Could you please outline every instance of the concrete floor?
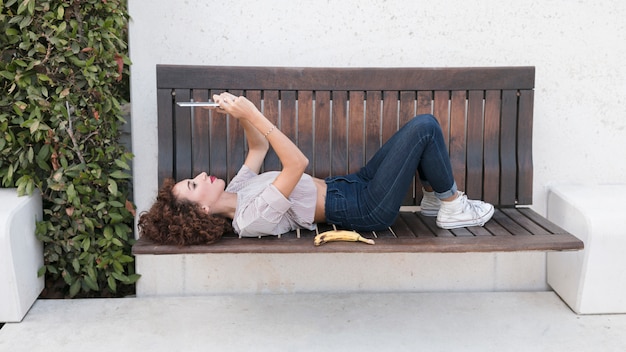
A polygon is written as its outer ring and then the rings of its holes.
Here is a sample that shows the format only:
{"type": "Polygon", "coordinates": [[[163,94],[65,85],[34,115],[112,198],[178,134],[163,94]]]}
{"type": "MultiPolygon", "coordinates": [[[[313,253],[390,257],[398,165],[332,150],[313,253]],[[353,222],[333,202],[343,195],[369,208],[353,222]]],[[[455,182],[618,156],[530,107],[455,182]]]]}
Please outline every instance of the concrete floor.
{"type": "Polygon", "coordinates": [[[0,331],[0,351],[91,351],[400,351],[626,351],[626,315],[576,315],[552,292],[526,293],[432,293],[241,295],[194,297],[58,300],[38,300],[21,323],[8,323],[0,331]]]}

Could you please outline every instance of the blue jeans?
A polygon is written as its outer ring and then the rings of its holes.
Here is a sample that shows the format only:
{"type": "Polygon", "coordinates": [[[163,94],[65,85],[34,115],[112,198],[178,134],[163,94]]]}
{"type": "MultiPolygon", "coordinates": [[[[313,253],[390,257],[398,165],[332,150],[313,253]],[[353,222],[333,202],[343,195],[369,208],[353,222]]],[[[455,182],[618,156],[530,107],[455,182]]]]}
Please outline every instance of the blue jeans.
{"type": "Polygon", "coordinates": [[[437,197],[441,199],[454,195],[457,191],[447,150],[440,125],[433,115],[420,115],[415,117],[394,134],[377,152],[367,164],[356,173],[343,176],[330,177],[326,179],[327,189],[325,212],[327,222],[344,228],[362,231],[382,230],[392,225],[398,215],[400,207],[417,171],[423,185],[432,187],[437,197]]]}

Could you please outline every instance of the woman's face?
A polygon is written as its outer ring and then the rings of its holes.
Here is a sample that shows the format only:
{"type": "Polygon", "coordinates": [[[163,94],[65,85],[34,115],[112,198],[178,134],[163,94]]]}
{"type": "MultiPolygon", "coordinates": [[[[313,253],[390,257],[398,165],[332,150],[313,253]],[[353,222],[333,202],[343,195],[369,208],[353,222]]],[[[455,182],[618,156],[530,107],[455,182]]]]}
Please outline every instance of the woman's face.
{"type": "Polygon", "coordinates": [[[174,186],[172,192],[176,198],[182,201],[186,200],[204,207],[212,207],[225,190],[225,181],[213,176],[209,176],[204,172],[194,178],[180,181],[174,186]]]}

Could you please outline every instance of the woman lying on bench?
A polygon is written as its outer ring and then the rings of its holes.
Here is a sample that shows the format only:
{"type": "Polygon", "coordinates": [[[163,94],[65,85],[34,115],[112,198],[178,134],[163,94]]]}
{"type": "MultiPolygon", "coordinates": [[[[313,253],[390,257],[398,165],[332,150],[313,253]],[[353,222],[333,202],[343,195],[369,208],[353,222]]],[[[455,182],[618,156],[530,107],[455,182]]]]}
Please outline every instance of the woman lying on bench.
{"type": "Polygon", "coordinates": [[[159,191],[156,202],[149,211],[141,215],[139,225],[141,235],[159,244],[188,245],[212,243],[231,230],[244,237],[282,234],[300,228],[314,230],[317,223],[323,222],[358,231],[373,231],[386,229],[394,223],[405,195],[411,184],[416,171],[425,190],[421,204],[422,214],[437,217],[437,226],[447,229],[470,226],[482,226],[493,216],[493,205],[481,201],[469,200],[462,192],[458,191],[440,126],[433,115],[418,115],[394,134],[359,172],[343,176],[335,176],[322,180],[304,174],[309,161],[295,144],[274,125],[245,96],[237,97],[227,92],[213,96],[219,106],[214,111],[237,118],[245,130],[249,149],[244,164],[227,187],[225,181],[203,173],[194,178],[178,182],[168,179],[159,191]],[[271,144],[283,166],[282,170],[258,174],[271,144]]]}

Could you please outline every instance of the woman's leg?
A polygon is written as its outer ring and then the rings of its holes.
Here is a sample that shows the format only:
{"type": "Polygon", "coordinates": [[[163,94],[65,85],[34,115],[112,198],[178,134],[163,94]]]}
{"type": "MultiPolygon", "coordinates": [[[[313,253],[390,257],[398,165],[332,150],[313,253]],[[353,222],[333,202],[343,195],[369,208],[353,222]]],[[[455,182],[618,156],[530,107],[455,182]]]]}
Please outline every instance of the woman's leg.
{"type": "Polygon", "coordinates": [[[433,188],[437,197],[443,200],[437,215],[437,225],[448,229],[460,227],[482,225],[492,217],[494,210],[492,205],[481,201],[469,200],[462,192],[458,192],[453,176],[450,162],[439,124],[432,115],[421,115],[416,117],[400,129],[374,156],[358,173],[345,176],[337,176],[326,180],[328,187],[326,203],[326,217],[328,222],[356,230],[369,231],[385,229],[393,224],[403,200],[417,169],[422,178],[433,188]]]}
{"type": "Polygon", "coordinates": [[[426,180],[435,191],[439,198],[447,198],[455,195],[457,191],[447,150],[440,126],[435,117],[431,115],[419,115],[412,119],[389,139],[367,164],[356,174],[367,184],[361,193],[361,214],[373,223],[378,222],[388,226],[394,221],[404,198],[417,170],[422,179],[426,180]]]}

